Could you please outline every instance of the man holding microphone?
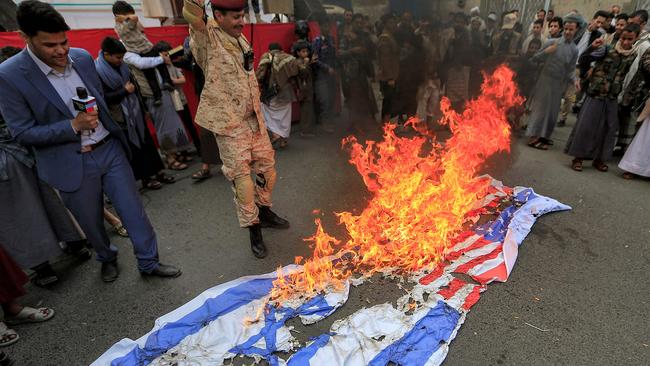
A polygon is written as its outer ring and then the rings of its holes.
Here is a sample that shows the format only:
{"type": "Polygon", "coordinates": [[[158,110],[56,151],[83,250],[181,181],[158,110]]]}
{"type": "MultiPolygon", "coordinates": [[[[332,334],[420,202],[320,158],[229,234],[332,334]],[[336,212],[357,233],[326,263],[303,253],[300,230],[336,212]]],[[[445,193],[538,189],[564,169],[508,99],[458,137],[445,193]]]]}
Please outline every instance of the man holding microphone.
{"type": "Polygon", "coordinates": [[[110,118],[92,56],[84,50],[69,47],[66,33],[69,29],[63,18],[51,5],[33,0],[20,2],[17,12],[17,18],[21,34],[27,45],[24,51],[0,65],[0,90],[4,91],[0,103],[0,109],[14,137],[19,143],[34,148],[39,178],[59,190],[65,204],[75,217],[92,244],[102,265],[101,274],[103,281],[112,282],[118,278],[117,249],[110,242],[103,225],[103,194],[110,198],[130,235],[138,262],[138,269],[142,274],[163,277],[178,277],[181,273],[180,269],[159,263],[156,235],[143,207],[128,160],[129,151],[128,144],[118,125],[110,118]]]}

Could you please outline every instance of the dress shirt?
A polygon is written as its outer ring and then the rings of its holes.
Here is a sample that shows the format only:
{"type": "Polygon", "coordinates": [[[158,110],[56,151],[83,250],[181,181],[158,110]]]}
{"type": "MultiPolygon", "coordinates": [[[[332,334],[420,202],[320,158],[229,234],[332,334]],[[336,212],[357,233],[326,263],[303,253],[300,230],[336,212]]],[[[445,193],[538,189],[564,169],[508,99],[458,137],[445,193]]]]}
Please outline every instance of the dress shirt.
{"type": "MultiPolygon", "coordinates": [[[[56,91],[62,100],[75,118],[79,112],[74,109],[72,98],[77,96],[76,87],[82,87],[88,89],[73,66],[73,60],[68,57],[68,62],[63,73],[58,72],[39,59],[28,46],[28,53],[56,91]]],[[[97,127],[93,130],[86,130],[81,132],[81,145],[84,146],[93,144],[100,141],[110,134],[105,128],[100,120],[97,127]]]]}

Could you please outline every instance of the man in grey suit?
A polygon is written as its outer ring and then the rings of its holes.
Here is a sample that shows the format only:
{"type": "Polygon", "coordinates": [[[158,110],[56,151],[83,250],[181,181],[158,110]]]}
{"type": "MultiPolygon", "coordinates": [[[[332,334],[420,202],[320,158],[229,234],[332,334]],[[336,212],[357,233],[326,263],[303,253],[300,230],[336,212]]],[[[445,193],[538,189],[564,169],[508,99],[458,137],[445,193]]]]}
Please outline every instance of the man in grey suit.
{"type": "Polygon", "coordinates": [[[118,277],[117,248],[112,246],[103,226],[103,194],[110,198],[130,235],[138,262],[138,269],[142,274],[163,277],[178,277],[181,273],[180,269],[159,263],[156,235],[143,207],[128,160],[130,154],[127,142],[119,127],[110,117],[93,59],[87,51],[69,47],[66,33],[69,29],[62,16],[50,5],[39,1],[30,0],[19,3],[17,18],[21,34],[27,45],[24,51],[0,65],[0,110],[15,139],[22,144],[34,148],[39,178],[59,190],[66,206],[70,209],[92,244],[102,265],[101,275],[104,282],[112,282],[118,277]],[[72,100],[80,86],[85,88],[90,95],[96,98],[96,109],[85,112],[75,111],[72,100]]]}

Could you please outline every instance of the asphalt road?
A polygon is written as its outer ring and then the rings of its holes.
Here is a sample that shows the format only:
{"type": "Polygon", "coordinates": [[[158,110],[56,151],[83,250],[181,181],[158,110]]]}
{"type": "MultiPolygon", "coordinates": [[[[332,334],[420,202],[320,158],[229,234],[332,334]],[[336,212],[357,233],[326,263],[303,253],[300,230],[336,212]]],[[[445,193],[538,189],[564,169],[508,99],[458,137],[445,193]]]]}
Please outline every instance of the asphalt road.
{"type": "MultiPolygon", "coordinates": [[[[517,140],[507,169],[501,169],[494,175],[509,185],[528,186],[573,207],[573,211],[548,215],[539,220],[521,248],[517,264],[507,284],[491,284],[470,314],[451,347],[445,365],[594,365],[642,365],[650,359],[650,329],[648,320],[650,240],[650,180],[624,181],[614,163],[609,173],[601,173],[587,165],[583,173],[574,172],[569,168],[570,158],[561,153],[571,127],[566,127],[556,132],[556,145],[549,152],[526,148],[524,139],[517,140]],[[525,323],[547,331],[543,332],[525,323]]],[[[158,233],[162,261],[180,266],[184,273],[180,278],[169,280],[141,278],[137,271],[128,240],[112,236],[120,250],[120,278],[113,284],[101,283],[97,262],[78,263],[68,259],[55,264],[62,277],[61,283],[48,290],[32,287],[22,301],[32,306],[41,304],[53,307],[58,314],[50,322],[16,327],[22,339],[15,345],[4,349],[17,360],[17,365],[87,365],[122,338],[136,339],[150,330],[156,318],[177,308],[208,288],[245,275],[268,273],[281,264],[289,264],[296,255],[308,256],[309,249],[302,239],[314,233],[313,211],[316,207],[325,213],[324,223],[329,232],[340,233],[330,213],[343,210],[360,211],[368,197],[360,178],[348,163],[346,153],[340,149],[340,139],[348,128],[339,124],[340,134],[324,134],[312,140],[293,138],[289,148],[277,154],[279,178],[275,194],[276,211],[291,220],[292,228],[287,231],[265,233],[271,254],[264,260],[256,260],[249,251],[248,232],[237,228],[230,185],[221,175],[198,185],[189,179],[191,170],[177,174],[179,181],[159,191],[143,193],[147,210],[158,233]]],[[[331,322],[371,303],[393,301],[403,293],[376,282],[353,290],[347,304],[330,319],[311,327],[310,332],[319,334],[327,330],[331,322]]]]}

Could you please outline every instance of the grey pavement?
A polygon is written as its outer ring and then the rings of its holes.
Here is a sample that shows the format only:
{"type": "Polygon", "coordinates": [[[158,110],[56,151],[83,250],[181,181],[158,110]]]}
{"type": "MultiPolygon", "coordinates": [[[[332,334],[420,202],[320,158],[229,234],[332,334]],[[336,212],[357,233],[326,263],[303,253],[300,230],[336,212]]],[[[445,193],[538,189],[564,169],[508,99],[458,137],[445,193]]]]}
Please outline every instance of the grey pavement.
{"type": "MultiPolygon", "coordinates": [[[[650,329],[648,320],[650,239],[650,180],[624,181],[614,163],[609,173],[600,173],[586,164],[582,174],[572,171],[562,149],[571,126],[557,130],[555,144],[548,152],[527,147],[523,138],[515,139],[513,152],[493,175],[508,185],[528,186],[573,207],[573,211],[548,215],[539,220],[521,248],[516,266],[507,283],[491,285],[472,310],[450,349],[445,365],[647,365],[650,358],[650,329]]],[[[248,232],[237,227],[230,185],[219,173],[213,179],[197,184],[189,180],[190,170],[177,174],[178,182],[159,191],[147,191],[143,195],[147,210],[158,233],[161,261],[182,267],[183,276],[170,280],[143,278],[138,274],[128,240],[111,236],[120,249],[120,278],[113,284],[102,284],[99,275],[100,264],[94,261],[80,263],[67,259],[55,264],[62,277],[61,283],[48,290],[30,286],[22,302],[32,306],[41,304],[53,307],[57,314],[50,322],[15,327],[22,338],[17,344],[3,349],[17,360],[17,365],[88,365],[122,337],[135,339],[150,331],[155,319],[179,307],[208,288],[247,275],[272,272],[278,265],[291,263],[296,255],[308,256],[310,251],[303,239],[314,233],[313,209],[323,210],[325,228],[336,236],[343,236],[331,213],[346,210],[359,213],[369,196],[358,174],[347,162],[347,153],[340,148],[341,134],[322,134],[313,139],[293,138],[288,149],[277,153],[279,177],[275,195],[276,211],[291,220],[291,230],[264,232],[271,253],[265,260],[256,260],[249,251],[248,232]]],[[[309,327],[307,333],[316,335],[326,331],[333,321],[372,303],[392,302],[404,293],[380,281],[352,290],[348,303],[328,320],[309,327]]]]}

